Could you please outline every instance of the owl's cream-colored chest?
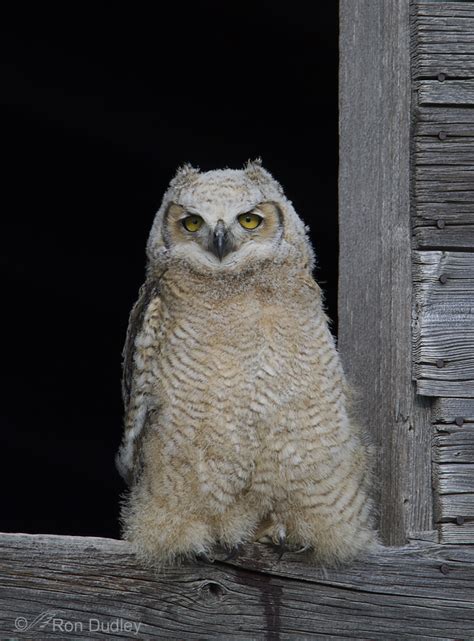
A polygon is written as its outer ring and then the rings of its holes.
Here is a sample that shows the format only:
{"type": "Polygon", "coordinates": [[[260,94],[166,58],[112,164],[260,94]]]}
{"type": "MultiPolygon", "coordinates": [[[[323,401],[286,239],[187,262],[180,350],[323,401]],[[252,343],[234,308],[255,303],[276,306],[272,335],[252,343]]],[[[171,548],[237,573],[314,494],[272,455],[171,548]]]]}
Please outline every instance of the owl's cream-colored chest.
{"type": "Polygon", "coordinates": [[[303,307],[297,297],[290,290],[285,297],[280,291],[273,296],[267,291],[257,289],[234,293],[227,292],[220,299],[205,295],[198,290],[195,296],[164,298],[164,314],[157,372],[159,394],[171,403],[187,398],[190,406],[208,414],[217,408],[221,414],[252,424],[259,417],[270,414],[278,406],[297,396],[305,385],[305,378],[314,375],[314,353],[319,321],[312,305],[303,307]]]}

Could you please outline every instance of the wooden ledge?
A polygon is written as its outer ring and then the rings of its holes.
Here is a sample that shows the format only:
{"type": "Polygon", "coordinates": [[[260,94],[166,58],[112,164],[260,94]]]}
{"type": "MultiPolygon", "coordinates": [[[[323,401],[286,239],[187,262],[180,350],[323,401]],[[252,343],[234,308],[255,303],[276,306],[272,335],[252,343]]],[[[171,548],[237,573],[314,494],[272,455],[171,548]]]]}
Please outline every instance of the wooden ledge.
{"type": "Polygon", "coordinates": [[[225,562],[223,554],[214,564],[191,563],[157,572],[138,565],[127,542],[108,539],[52,535],[0,534],[0,637],[11,639],[148,639],[192,641],[231,640],[248,641],[278,641],[352,639],[381,641],[461,639],[474,639],[474,546],[452,546],[421,542],[398,548],[388,548],[344,568],[328,569],[312,566],[299,555],[284,555],[280,561],[276,552],[261,544],[246,545],[237,559],[225,562]]]}

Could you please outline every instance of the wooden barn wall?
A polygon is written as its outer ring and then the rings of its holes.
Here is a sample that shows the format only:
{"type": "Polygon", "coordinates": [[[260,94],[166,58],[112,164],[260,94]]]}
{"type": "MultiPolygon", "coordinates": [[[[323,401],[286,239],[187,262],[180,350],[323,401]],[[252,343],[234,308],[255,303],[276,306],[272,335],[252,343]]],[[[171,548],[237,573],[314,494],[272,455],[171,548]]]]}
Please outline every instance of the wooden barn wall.
{"type": "Polygon", "coordinates": [[[414,304],[414,374],[418,394],[433,398],[432,480],[434,495],[434,519],[439,529],[440,543],[474,543],[474,2],[435,2],[420,1],[412,3],[412,78],[413,94],[412,193],[414,304]]]}

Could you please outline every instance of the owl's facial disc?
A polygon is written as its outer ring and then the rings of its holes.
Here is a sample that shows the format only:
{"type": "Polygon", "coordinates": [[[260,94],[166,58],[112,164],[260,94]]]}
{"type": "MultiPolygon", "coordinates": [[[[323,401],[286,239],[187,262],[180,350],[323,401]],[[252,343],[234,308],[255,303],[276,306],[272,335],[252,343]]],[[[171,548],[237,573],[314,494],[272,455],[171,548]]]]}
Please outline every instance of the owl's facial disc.
{"type": "Polygon", "coordinates": [[[177,256],[182,257],[196,266],[201,265],[205,268],[222,266],[222,269],[232,269],[237,265],[267,258],[274,253],[276,246],[283,234],[283,220],[282,213],[278,205],[272,202],[262,202],[243,209],[242,203],[236,202],[223,207],[205,202],[197,204],[190,208],[172,202],[166,211],[163,223],[163,236],[166,246],[177,256]],[[200,207],[194,212],[194,206],[200,207]]]}

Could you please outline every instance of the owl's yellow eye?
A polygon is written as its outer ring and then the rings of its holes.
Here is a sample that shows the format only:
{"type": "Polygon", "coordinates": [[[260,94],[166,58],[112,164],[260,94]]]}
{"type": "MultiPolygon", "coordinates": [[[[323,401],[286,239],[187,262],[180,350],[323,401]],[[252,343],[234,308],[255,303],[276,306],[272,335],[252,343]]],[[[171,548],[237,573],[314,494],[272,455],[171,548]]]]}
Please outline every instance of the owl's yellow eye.
{"type": "Polygon", "coordinates": [[[182,223],[186,230],[190,232],[194,232],[198,231],[201,227],[203,223],[203,219],[197,215],[190,215],[183,219],[182,223]]]}
{"type": "Polygon", "coordinates": [[[252,230],[256,228],[260,225],[262,221],[262,217],[256,214],[252,213],[246,213],[238,216],[238,220],[241,226],[248,230],[252,230]]]}

